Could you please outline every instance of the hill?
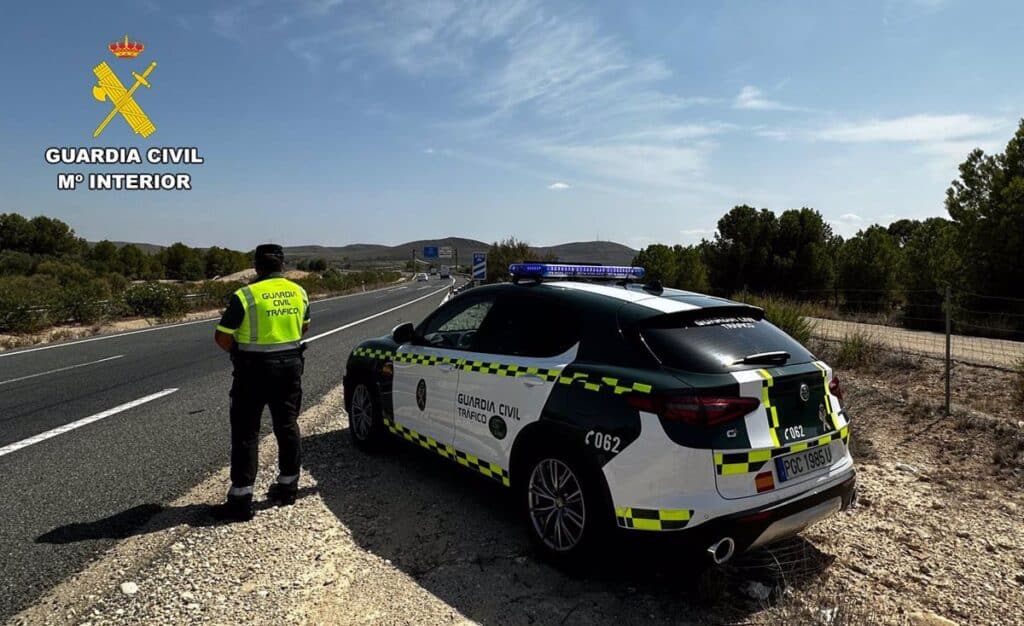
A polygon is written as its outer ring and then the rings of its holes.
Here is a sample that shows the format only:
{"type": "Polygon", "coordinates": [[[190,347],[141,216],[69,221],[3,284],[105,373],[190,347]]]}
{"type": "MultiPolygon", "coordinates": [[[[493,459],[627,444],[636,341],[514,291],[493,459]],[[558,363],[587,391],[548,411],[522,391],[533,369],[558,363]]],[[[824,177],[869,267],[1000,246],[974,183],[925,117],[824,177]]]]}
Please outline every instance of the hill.
{"type": "MultiPolygon", "coordinates": [[[[364,243],[335,246],[307,245],[285,247],[285,253],[290,265],[303,260],[322,258],[330,262],[345,262],[357,265],[368,265],[384,263],[403,263],[412,258],[414,249],[417,260],[422,258],[423,247],[430,246],[455,248],[459,264],[469,264],[475,251],[487,252],[490,243],[456,236],[433,240],[416,240],[393,246],[364,243]]],[[[609,241],[590,241],[586,242],[573,242],[549,246],[536,247],[537,259],[551,254],[561,262],[589,262],[619,265],[629,265],[638,251],[618,243],[609,241]]],[[[144,243],[133,243],[147,254],[155,254],[166,246],[144,243]]],[[[128,242],[113,242],[119,247],[128,242]]]]}

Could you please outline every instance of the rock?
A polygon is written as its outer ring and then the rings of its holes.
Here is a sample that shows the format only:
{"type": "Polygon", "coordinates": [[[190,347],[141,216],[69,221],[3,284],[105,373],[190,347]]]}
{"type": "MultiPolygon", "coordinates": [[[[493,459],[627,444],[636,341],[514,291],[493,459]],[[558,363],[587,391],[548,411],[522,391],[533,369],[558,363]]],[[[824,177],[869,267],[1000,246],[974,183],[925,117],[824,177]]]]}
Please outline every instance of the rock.
{"type": "Polygon", "coordinates": [[[910,626],[958,626],[958,623],[930,612],[916,612],[909,615],[909,622],[910,626]]]}
{"type": "Polygon", "coordinates": [[[180,597],[183,602],[190,603],[195,601],[195,596],[192,592],[186,591],[180,594],[180,597]]]}
{"type": "Polygon", "coordinates": [[[818,612],[818,622],[824,626],[831,626],[834,622],[838,611],[838,607],[831,607],[833,608],[820,609],[818,612]]]}
{"type": "Polygon", "coordinates": [[[768,600],[771,594],[770,588],[760,582],[754,581],[749,581],[741,587],[741,591],[746,595],[752,599],[763,601],[768,600]]]}
{"type": "Polygon", "coordinates": [[[916,474],[919,470],[913,466],[901,462],[897,462],[894,466],[896,470],[916,474]]]}
{"type": "Polygon", "coordinates": [[[120,585],[120,589],[123,594],[130,596],[134,596],[139,590],[139,586],[134,582],[128,581],[130,582],[125,582],[120,585]]]}

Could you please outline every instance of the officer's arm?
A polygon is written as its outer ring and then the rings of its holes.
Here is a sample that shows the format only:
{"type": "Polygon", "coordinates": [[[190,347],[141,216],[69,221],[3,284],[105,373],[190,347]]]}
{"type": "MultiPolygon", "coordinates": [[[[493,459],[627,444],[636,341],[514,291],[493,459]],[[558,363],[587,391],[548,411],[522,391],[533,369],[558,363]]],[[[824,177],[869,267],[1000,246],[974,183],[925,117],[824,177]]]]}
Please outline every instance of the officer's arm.
{"type": "Polygon", "coordinates": [[[310,325],[310,309],[308,297],[304,290],[302,294],[304,302],[304,307],[305,311],[302,326],[301,332],[303,336],[308,332],[310,325]]]}
{"type": "Polygon", "coordinates": [[[232,295],[229,299],[227,308],[223,314],[215,332],[214,339],[215,343],[224,351],[231,351],[235,344],[233,333],[242,323],[244,316],[244,310],[240,301],[237,295],[232,295]]]}
{"type": "Polygon", "coordinates": [[[217,345],[223,350],[227,352],[230,352],[235,343],[233,336],[216,329],[214,339],[217,345]]]}

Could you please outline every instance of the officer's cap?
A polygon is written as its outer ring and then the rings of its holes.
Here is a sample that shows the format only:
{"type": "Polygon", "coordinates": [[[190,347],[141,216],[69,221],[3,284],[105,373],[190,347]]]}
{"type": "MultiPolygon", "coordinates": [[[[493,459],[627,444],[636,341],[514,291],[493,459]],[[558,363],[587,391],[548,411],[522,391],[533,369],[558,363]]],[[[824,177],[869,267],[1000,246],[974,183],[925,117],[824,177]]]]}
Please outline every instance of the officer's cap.
{"type": "Polygon", "coordinates": [[[283,259],[284,253],[281,245],[269,243],[267,244],[263,244],[256,246],[255,255],[257,258],[264,257],[274,257],[283,259]]]}

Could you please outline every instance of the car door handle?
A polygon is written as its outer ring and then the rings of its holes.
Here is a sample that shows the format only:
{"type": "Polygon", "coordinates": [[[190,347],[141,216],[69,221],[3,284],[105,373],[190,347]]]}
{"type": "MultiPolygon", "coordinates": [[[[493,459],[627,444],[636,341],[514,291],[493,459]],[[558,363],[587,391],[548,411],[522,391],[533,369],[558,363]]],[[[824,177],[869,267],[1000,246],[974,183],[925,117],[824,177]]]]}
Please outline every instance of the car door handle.
{"type": "Polygon", "coordinates": [[[544,384],[545,380],[535,375],[526,375],[521,377],[522,383],[528,387],[535,387],[544,384]]]}
{"type": "Polygon", "coordinates": [[[447,372],[451,372],[456,369],[456,365],[449,363],[441,363],[437,365],[442,371],[447,372]]]}

